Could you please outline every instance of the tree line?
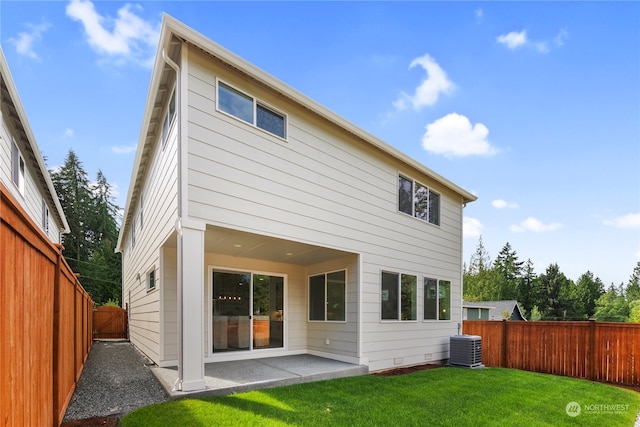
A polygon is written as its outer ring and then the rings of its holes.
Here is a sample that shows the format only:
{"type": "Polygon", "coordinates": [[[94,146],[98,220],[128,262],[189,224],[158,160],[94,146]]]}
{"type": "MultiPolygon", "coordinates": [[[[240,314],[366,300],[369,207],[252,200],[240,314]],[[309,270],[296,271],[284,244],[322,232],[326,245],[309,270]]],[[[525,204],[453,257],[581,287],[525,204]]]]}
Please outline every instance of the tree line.
{"type": "Polygon", "coordinates": [[[63,255],[73,271],[79,274],[79,279],[85,289],[91,296],[96,305],[121,305],[121,254],[115,252],[119,231],[119,209],[113,199],[113,189],[102,172],[98,170],[95,182],[90,182],[88,176],[76,154],[70,149],[62,167],[57,170],[49,170],[52,180],[70,229],[68,234],[63,235],[63,255]]]}
{"type": "Polygon", "coordinates": [[[594,318],[601,321],[640,322],[640,261],[635,267],[626,285],[622,282],[618,287],[612,283],[606,290],[602,281],[590,271],[585,272],[575,282],[566,277],[561,271],[557,263],[550,264],[542,274],[535,274],[532,260],[521,261],[516,252],[507,241],[493,262],[485,248],[481,236],[478,245],[468,264],[464,263],[463,274],[463,300],[471,301],[517,300],[527,320],[584,320],[594,318]]]}

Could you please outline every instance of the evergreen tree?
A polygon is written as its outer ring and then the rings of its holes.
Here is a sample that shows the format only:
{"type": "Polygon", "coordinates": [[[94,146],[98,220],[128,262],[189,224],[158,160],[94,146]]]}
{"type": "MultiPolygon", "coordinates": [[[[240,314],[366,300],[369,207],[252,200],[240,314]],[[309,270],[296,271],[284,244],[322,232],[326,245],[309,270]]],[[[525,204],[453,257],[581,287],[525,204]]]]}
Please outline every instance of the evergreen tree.
{"type": "Polygon", "coordinates": [[[89,259],[93,252],[93,246],[89,235],[86,220],[91,215],[92,207],[92,200],[88,177],[74,151],[70,150],[63,166],[57,171],[52,171],[51,176],[54,187],[57,193],[71,231],[63,236],[63,254],[72,270],[76,272],[82,272],[81,264],[89,259]]]}
{"type": "Polygon", "coordinates": [[[532,311],[536,302],[536,297],[539,290],[538,279],[534,271],[533,264],[529,258],[524,265],[523,270],[523,274],[518,287],[517,299],[525,312],[525,316],[531,317],[532,311]]]}
{"type": "Polygon", "coordinates": [[[523,262],[518,260],[517,252],[512,248],[508,241],[500,251],[493,265],[495,272],[495,277],[498,281],[497,285],[498,291],[497,300],[513,300],[518,298],[518,285],[522,277],[522,269],[523,262]]]}
{"type": "Polygon", "coordinates": [[[463,297],[465,301],[485,301],[497,299],[499,294],[494,269],[491,267],[490,258],[483,244],[482,237],[480,236],[478,245],[475,252],[472,254],[468,270],[466,267],[463,273],[463,297]]]}
{"type": "Polygon", "coordinates": [[[628,284],[626,288],[626,296],[627,302],[631,303],[631,302],[636,300],[640,300],[640,260],[635,267],[633,272],[629,280],[628,284]]]}
{"type": "Polygon", "coordinates": [[[576,286],[575,299],[577,311],[583,318],[592,318],[595,312],[596,302],[604,292],[604,285],[598,277],[594,278],[593,273],[588,271],[579,277],[576,286]]]}
{"type": "Polygon", "coordinates": [[[566,318],[567,311],[569,307],[568,301],[566,301],[566,290],[570,288],[570,282],[563,273],[561,273],[558,265],[555,263],[548,266],[545,273],[540,275],[540,291],[538,295],[538,307],[544,319],[549,320],[562,320],[566,318]]]}

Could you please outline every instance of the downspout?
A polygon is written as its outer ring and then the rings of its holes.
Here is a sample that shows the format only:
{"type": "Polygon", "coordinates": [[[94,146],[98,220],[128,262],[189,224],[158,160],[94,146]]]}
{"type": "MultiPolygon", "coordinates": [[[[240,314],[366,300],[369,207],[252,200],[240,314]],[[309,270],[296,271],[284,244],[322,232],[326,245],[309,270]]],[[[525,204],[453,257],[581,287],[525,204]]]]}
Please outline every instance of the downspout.
{"type": "Polygon", "coordinates": [[[181,99],[181,72],[180,68],[166,53],[164,47],[162,53],[162,57],[166,64],[170,66],[176,73],[176,88],[177,142],[177,183],[178,213],[175,225],[177,236],[177,292],[178,330],[178,377],[174,386],[174,390],[182,390],[184,349],[183,342],[183,283],[182,279],[183,261],[182,223],[183,211],[182,152],[182,131],[181,120],[182,116],[181,99]]]}

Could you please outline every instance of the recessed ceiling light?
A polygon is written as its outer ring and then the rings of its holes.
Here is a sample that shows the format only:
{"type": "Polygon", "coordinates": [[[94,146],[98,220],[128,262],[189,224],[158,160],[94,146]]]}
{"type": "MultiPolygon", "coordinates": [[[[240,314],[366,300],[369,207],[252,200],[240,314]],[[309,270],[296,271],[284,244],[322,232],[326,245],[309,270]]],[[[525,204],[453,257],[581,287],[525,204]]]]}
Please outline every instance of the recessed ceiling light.
{"type": "Polygon", "coordinates": [[[241,248],[242,246],[243,245],[237,243],[232,245],[236,248],[241,248]]]}
{"type": "Polygon", "coordinates": [[[287,256],[291,256],[295,254],[291,252],[287,252],[286,254],[287,256]]]}

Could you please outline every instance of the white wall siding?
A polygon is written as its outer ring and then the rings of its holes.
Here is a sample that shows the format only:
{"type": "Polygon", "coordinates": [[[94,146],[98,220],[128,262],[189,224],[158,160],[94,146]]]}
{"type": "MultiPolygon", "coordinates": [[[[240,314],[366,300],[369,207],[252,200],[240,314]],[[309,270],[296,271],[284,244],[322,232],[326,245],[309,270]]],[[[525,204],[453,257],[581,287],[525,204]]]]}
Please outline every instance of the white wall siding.
{"type": "MultiPolygon", "coordinates": [[[[130,333],[130,340],[153,361],[159,364],[161,353],[166,353],[164,358],[173,356],[170,337],[163,336],[164,347],[161,352],[160,345],[161,341],[160,336],[161,326],[171,331],[171,308],[167,314],[168,324],[161,325],[160,310],[161,304],[160,295],[171,295],[172,277],[175,281],[175,273],[170,274],[167,280],[169,288],[160,293],[160,288],[164,286],[166,270],[160,267],[171,265],[167,258],[170,253],[161,261],[161,248],[173,233],[177,210],[177,128],[174,122],[165,145],[160,142],[156,146],[142,192],[143,196],[143,222],[140,221],[140,205],[135,207],[136,244],[132,248],[131,233],[125,238],[126,244],[123,256],[123,303],[129,303],[130,333]],[[147,274],[151,269],[155,269],[157,282],[155,289],[148,291],[146,282],[147,274]]],[[[163,301],[168,307],[171,302],[163,301]]]]}
{"type": "MultiPolygon", "coordinates": [[[[461,293],[461,276],[462,197],[426,176],[306,111],[251,81],[245,80],[199,51],[189,50],[188,86],[188,211],[190,216],[209,224],[283,238],[362,254],[362,356],[370,360],[372,370],[392,367],[401,357],[403,365],[424,362],[427,353],[435,360],[446,357],[445,340],[456,332],[461,315],[457,302],[461,293]],[[216,78],[220,78],[248,94],[268,103],[287,115],[288,137],[285,141],[216,110],[216,78]],[[418,275],[418,320],[414,322],[380,322],[380,271],[384,270],[418,275]],[[426,184],[441,195],[440,226],[435,226],[399,212],[397,206],[399,173],[426,184]],[[445,322],[422,321],[422,280],[424,276],[451,281],[452,320],[445,322]]],[[[307,349],[311,351],[327,351],[326,337],[334,334],[337,354],[356,354],[357,328],[342,329],[308,323],[307,349]]],[[[357,301],[357,289],[352,289],[350,268],[349,303],[357,301]]],[[[289,328],[300,327],[296,322],[289,322],[289,328]]],[[[306,323],[306,298],[303,318],[306,323]]],[[[357,310],[357,305],[350,306],[348,310],[357,310]]]]}

